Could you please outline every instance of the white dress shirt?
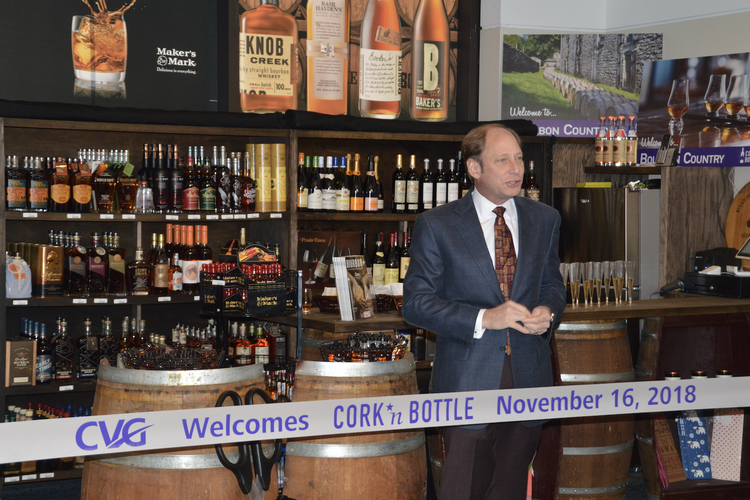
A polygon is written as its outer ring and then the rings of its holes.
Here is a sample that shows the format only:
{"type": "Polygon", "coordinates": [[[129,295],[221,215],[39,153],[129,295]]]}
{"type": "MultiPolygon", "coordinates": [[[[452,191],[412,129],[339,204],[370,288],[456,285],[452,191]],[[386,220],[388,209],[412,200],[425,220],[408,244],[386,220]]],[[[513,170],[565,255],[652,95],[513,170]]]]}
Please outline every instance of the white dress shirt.
{"type": "MultiPolygon", "coordinates": [[[[488,251],[494,266],[495,260],[495,242],[494,225],[497,216],[493,211],[497,206],[474,189],[472,192],[472,197],[488,251]]],[[[512,198],[500,206],[505,207],[504,220],[511,233],[515,250],[517,257],[519,253],[518,222],[517,212],[514,199],[512,198]]],[[[483,317],[486,309],[481,309],[475,322],[474,338],[482,338],[485,330],[482,326],[483,317]]]]}

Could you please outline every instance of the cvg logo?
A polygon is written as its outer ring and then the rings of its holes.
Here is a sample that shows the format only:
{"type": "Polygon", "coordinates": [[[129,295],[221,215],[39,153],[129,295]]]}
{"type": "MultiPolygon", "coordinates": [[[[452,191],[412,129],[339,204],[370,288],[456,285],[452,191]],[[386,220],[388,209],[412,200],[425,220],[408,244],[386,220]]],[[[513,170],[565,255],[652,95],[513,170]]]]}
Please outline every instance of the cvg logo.
{"type": "Polygon", "coordinates": [[[98,449],[98,443],[103,442],[104,446],[109,449],[114,449],[119,447],[124,444],[131,447],[138,447],[146,445],[146,435],[145,431],[153,425],[142,426],[133,429],[133,424],[145,424],[145,418],[136,418],[126,421],[120,418],[114,430],[110,433],[105,421],[93,422],[88,422],[80,426],[76,433],[76,443],[82,450],[89,451],[98,449]],[[85,437],[86,441],[84,441],[84,433],[86,433],[85,437]],[[88,428],[92,429],[86,432],[88,428]]]}

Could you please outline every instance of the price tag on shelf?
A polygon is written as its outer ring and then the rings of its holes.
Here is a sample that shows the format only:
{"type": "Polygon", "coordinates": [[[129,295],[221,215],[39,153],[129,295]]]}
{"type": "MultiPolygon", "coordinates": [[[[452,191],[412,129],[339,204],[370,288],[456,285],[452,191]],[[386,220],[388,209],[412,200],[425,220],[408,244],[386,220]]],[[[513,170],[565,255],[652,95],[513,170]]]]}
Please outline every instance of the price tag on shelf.
{"type": "Polygon", "coordinates": [[[24,212],[23,215],[24,218],[37,218],[38,216],[39,215],[35,212],[24,212]]]}
{"type": "Polygon", "coordinates": [[[113,304],[126,304],[128,303],[128,299],[126,298],[116,298],[118,299],[113,299],[113,304]]]}
{"type": "Polygon", "coordinates": [[[223,214],[222,216],[221,214],[221,219],[224,220],[232,220],[236,217],[232,214],[223,214]]]}
{"type": "Polygon", "coordinates": [[[94,304],[106,304],[108,303],[108,299],[106,298],[94,298],[94,304]]]}
{"type": "Polygon", "coordinates": [[[28,305],[28,300],[13,300],[13,303],[12,303],[14,306],[19,305],[19,306],[24,305],[28,305]]]}
{"type": "Polygon", "coordinates": [[[4,480],[5,483],[20,482],[20,476],[13,476],[9,477],[6,477],[4,480]]]}
{"type": "Polygon", "coordinates": [[[200,296],[199,295],[195,295],[197,296],[194,296],[194,301],[198,301],[200,300],[200,296]]]}
{"type": "Polygon", "coordinates": [[[217,220],[219,219],[219,215],[206,215],[206,220],[217,220]]]}
{"type": "Polygon", "coordinates": [[[67,219],[81,219],[81,214],[73,213],[68,213],[67,215],[67,219]]]}
{"type": "Polygon", "coordinates": [[[74,385],[65,385],[59,387],[59,391],[62,392],[73,391],[74,389],[74,385]]]}
{"type": "Polygon", "coordinates": [[[158,302],[167,302],[171,301],[171,297],[170,296],[166,296],[164,297],[158,297],[158,302]]]}
{"type": "Polygon", "coordinates": [[[45,473],[40,473],[39,476],[40,479],[50,479],[55,477],[55,473],[53,472],[49,472],[45,473]]]}
{"type": "Polygon", "coordinates": [[[73,299],[73,304],[87,304],[87,299],[86,299],[76,298],[78,299],[73,299]]]}
{"type": "Polygon", "coordinates": [[[252,214],[247,214],[247,218],[259,218],[260,214],[258,213],[250,213],[252,214]]]}
{"type": "Polygon", "coordinates": [[[271,213],[270,216],[271,219],[278,219],[282,218],[282,214],[280,213],[271,213]]]}
{"type": "Polygon", "coordinates": [[[235,220],[242,220],[247,219],[247,214],[235,214],[234,217],[235,220]]]}
{"type": "Polygon", "coordinates": [[[179,216],[177,215],[168,214],[165,216],[166,220],[179,220],[179,216]]]}
{"type": "Polygon", "coordinates": [[[212,282],[211,284],[215,286],[225,286],[225,281],[223,280],[212,280],[212,282]]]}
{"type": "Polygon", "coordinates": [[[114,214],[100,214],[100,219],[114,219],[114,214]]]}
{"type": "Polygon", "coordinates": [[[37,479],[37,474],[25,474],[27,475],[22,475],[21,478],[24,481],[28,481],[37,479]]]}
{"type": "Polygon", "coordinates": [[[122,219],[125,220],[135,220],[136,218],[135,214],[122,214],[122,219]]]}
{"type": "Polygon", "coordinates": [[[189,220],[200,220],[201,217],[200,214],[189,214],[188,217],[189,220]]]}

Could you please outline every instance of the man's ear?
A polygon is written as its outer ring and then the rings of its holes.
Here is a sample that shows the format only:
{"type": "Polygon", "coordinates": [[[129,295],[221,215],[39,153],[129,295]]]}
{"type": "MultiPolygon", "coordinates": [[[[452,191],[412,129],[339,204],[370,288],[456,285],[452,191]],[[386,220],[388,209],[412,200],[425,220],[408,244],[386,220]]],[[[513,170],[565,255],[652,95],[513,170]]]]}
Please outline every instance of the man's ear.
{"type": "Polygon", "coordinates": [[[467,170],[471,177],[475,179],[479,177],[482,172],[481,166],[477,160],[473,158],[468,158],[466,164],[467,170]]]}

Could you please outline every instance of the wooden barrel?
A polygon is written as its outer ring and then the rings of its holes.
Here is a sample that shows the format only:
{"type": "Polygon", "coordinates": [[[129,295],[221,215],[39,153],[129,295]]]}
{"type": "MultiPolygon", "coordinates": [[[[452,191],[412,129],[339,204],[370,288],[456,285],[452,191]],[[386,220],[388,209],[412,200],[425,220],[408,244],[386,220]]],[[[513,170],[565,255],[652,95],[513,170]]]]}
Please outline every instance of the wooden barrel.
{"type": "MultiPolygon", "coordinates": [[[[558,477],[558,499],[586,499],[609,500],[624,498],[634,439],[634,419],[632,415],[589,417],[561,420],[560,467],[558,477]]],[[[561,323],[554,334],[554,348],[559,369],[559,384],[569,385],[631,381],[635,378],[628,339],[626,323],[622,321],[582,321],[561,323]]]]}
{"type": "Polygon", "coordinates": [[[639,103],[635,101],[629,100],[622,103],[607,107],[606,114],[607,112],[607,116],[617,116],[621,115],[630,116],[637,116],[639,107],[639,103]]]}
{"type": "Polygon", "coordinates": [[[597,120],[602,116],[612,116],[607,114],[607,108],[619,104],[631,101],[631,100],[621,95],[606,92],[599,95],[590,96],[587,112],[587,119],[592,120],[597,120]]]}
{"type": "MultiPolygon", "coordinates": [[[[98,457],[86,460],[84,465],[81,496],[82,500],[141,500],[145,499],[176,500],[185,498],[205,500],[246,499],[240,488],[234,475],[219,462],[213,445],[138,453],[132,453],[98,457]]],[[[263,365],[258,364],[235,368],[187,371],[148,371],[116,368],[100,365],[93,408],[93,415],[103,415],[155,411],[192,409],[213,407],[219,395],[226,390],[233,390],[243,395],[253,387],[265,387],[263,365]]],[[[230,460],[236,460],[236,447],[225,447],[230,460]]],[[[272,488],[266,493],[268,500],[276,498],[278,491],[272,488]]]]}
{"type": "MultiPolygon", "coordinates": [[[[320,498],[340,500],[414,500],[425,499],[427,475],[424,431],[409,431],[362,433],[289,440],[286,448],[285,471],[286,485],[283,493],[291,498],[304,499],[320,498]]],[[[338,363],[299,361],[295,373],[294,402],[369,397],[384,397],[418,393],[414,357],[409,352],[403,360],[389,362],[365,363],[338,363]]]]}
{"type": "Polygon", "coordinates": [[[302,345],[302,360],[315,361],[323,361],[320,349],[322,344],[335,341],[345,341],[348,334],[329,332],[305,327],[301,341],[302,345]]]}
{"type": "MultiPolygon", "coordinates": [[[[412,80],[411,75],[412,42],[408,42],[402,45],[402,61],[401,82],[402,86],[401,93],[401,114],[406,117],[410,117],[411,91],[412,80]]],[[[451,49],[448,62],[449,66],[448,107],[454,102],[456,90],[457,64],[457,53],[456,49],[451,49]]]]}
{"type": "MultiPolygon", "coordinates": [[[[283,11],[290,14],[294,14],[297,10],[300,5],[302,0],[279,0],[279,8],[283,11]]],[[[259,7],[261,3],[260,0],[239,0],[240,5],[246,10],[251,10],[259,7]]]]}
{"type": "MultiPolygon", "coordinates": [[[[414,19],[419,2],[419,0],[396,0],[396,6],[399,16],[406,25],[411,26],[413,25],[414,19]]],[[[456,14],[458,6],[458,0],[443,0],[447,15],[448,21],[450,22],[456,14]]]]}

